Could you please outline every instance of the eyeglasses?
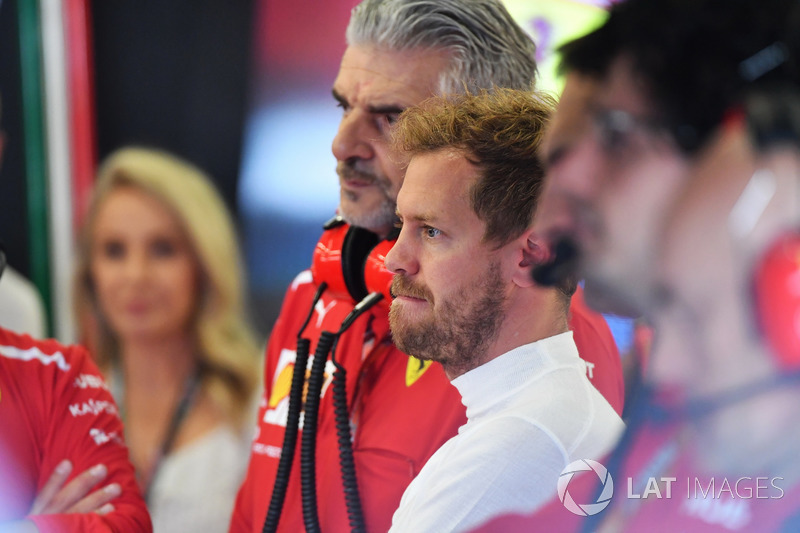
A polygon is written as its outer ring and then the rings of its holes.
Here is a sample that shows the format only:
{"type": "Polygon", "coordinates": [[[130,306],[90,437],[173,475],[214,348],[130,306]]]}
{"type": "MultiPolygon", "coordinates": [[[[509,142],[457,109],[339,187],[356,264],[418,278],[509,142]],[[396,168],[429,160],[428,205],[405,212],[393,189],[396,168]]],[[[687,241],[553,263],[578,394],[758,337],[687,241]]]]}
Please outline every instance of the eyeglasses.
{"type": "Polygon", "coordinates": [[[593,119],[594,133],[602,150],[609,155],[620,155],[635,148],[638,139],[643,135],[651,138],[668,139],[668,128],[663,122],[654,118],[637,116],[629,112],[617,109],[601,109],[594,110],[593,119]]]}

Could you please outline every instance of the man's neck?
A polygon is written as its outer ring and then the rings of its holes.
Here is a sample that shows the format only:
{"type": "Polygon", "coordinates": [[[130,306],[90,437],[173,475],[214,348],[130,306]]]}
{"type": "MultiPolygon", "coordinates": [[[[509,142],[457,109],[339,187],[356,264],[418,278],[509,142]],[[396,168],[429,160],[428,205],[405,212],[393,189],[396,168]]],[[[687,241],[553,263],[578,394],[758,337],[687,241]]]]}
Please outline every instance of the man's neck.
{"type": "Polygon", "coordinates": [[[504,319],[494,340],[488,344],[484,352],[486,354],[469,367],[454,368],[444,367],[445,373],[451,381],[461,375],[521,346],[563,333],[569,330],[566,308],[554,289],[529,289],[518,293],[510,298],[504,319]]]}

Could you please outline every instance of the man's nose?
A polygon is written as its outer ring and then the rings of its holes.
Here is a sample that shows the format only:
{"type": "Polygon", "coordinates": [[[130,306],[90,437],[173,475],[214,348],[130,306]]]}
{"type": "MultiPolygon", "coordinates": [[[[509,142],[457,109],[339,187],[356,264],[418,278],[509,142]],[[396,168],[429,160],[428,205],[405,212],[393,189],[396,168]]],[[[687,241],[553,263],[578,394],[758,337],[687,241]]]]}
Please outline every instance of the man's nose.
{"type": "Polygon", "coordinates": [[[365,113],[357,109],[353,109],[343,116],[340,122],[338,130],[333,140],[332,147],[332,152],[338,161],[345,161],[355,159],[371,159],[374,154],[370,141],[376,137],[375,131],[370,135],[371,128],[367,125],[368,118],[365,113]]]}
{"type": "Polygon", "coordinates": [[[395,274],[416,274],[418,271],[418,263],[415,257],[406,230],[401,230],[396,242],[385,258],[385,265],[387,269],[395,274]]]}

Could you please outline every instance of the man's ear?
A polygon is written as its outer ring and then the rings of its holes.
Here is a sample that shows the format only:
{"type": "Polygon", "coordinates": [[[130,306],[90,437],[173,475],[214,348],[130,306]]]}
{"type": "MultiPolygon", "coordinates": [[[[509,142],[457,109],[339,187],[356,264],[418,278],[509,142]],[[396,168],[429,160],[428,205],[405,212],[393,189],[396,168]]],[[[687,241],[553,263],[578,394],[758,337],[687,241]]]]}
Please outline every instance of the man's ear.
{"type": "Polygon", "coordinates": [[[535,285],[531,273],[532,269],[536,266],[546,262],[550,259],[551,253],[548,241],[532,229],[528,229],[519,237],[514,241],[517,260],[514,271],[513,280],[516,285],[523,287],[527,287],[535,285]]]}

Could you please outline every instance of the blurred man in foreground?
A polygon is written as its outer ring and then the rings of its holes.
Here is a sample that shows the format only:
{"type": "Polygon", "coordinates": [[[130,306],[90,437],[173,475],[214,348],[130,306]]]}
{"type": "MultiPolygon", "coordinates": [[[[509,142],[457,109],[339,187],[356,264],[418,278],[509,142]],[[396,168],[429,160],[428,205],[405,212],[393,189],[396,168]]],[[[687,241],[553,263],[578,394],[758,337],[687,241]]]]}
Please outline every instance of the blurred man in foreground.
{"type": "Polygon", "coordinates": [[[800,200],[798,185],[798,3],[780,0],[757,4],[743,1],[629,0],[613,6],[606,25],[564,49],[568,63],[598,82],[587,98],[587,128],[567,142],[551,144],[545,151],[552,172],[549,193],[561,198],[559,217],[550,217],[552,235],[566,235],[581,250],[580,266],[595,305],[628,306],[651,317],[657,331],[655,351],[646,376],[647,391],[634,406],[627,434],[607,465],[619,490],[607,509],[585,520],[583,531],[798,531],[800,465],[794,453],[800,443],[795,405],[799,395],[796,279],[798,267],[797,229],[800,200]],[[618,212],[627,210],[626,229],[618,212]]]}

